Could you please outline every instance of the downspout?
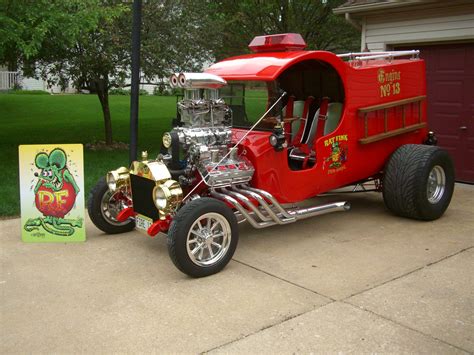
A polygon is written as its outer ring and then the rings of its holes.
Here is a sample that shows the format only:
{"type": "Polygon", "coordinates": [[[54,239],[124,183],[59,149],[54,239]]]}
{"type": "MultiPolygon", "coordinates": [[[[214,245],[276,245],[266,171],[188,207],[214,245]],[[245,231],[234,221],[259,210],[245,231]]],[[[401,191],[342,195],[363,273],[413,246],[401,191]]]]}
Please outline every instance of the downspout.
{"type": "Polygon", "coordinates": [[[345,15],[345,20],[349,23],[356,29],[361,32],[361,51],[365,51],[366,49],[366,43],[365,28],[366,24],[365,17],[361,22],[357,21],[350,16],[350,13],[346,12],[345,15]]]}
{"type": "Polygon", "coordinates": [[[369,50],[367,46],[366,37],[366,17],[364,17],[362,21],[361,40],[361,51],[364,52],[368,52],[369,50]]]}
{"type": "Polygon", "coordinates": [[[345,20],[350,23],[353,27],[360,31],[362,31],[362,27],[360,23],[353,19],[350,15],[350,13],[345,13],[345,20]]]}

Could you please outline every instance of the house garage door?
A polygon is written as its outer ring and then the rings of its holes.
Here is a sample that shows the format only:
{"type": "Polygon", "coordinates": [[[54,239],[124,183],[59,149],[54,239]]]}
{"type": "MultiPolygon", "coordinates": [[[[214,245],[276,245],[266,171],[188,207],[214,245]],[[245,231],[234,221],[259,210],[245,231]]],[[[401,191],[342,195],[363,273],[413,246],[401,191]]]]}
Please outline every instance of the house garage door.
{"type": "Polygon", "coordinates": [[[460,43],[456,44],[422,46],[415,44],[396,49],[420,49],[420,55],[426,62],[427,100],[427,111],[429,128],[435,132],[438,139],[438,145],[448,150],[455,163],[457,181],[474,183],[474,43],[460,43]]]}
{"type": "Polygon", "coordinates": [[[417,46],[421,51],[421,56],[426,62],[427,96],[428,104],[427,111],[429,127],[436,133],[439,145],[449,151],[455,162],[456,180],[474,183],[474,43],[466,43],[462,44],[455,44],[424,46],[417,46]]]}

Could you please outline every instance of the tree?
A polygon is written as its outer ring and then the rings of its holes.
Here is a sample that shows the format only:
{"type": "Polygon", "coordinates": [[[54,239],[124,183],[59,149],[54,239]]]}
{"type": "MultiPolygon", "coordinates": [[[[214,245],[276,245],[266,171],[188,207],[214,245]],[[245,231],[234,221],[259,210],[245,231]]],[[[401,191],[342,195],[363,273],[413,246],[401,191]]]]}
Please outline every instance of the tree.
{"type": "MultiPolygon", "coordinates": [[[[41,76],[51,84],[66,86],[71,82],[76,88],[86,89],[98,96],[102,108],[104,123],[106,144],[110,146],[113,142],[111,113],[109,103],[109,90],[114,87],[123,87],[130,75],[131,57],[131,3],[117,0],[67,0],[58,2],[46,0],[31,1],[23,0],[18,1],[7,1],[7,10],[1,18],[14,33],[6,40],[2,42],[0,62],[10,61],[21,64],[23,69],[30,73],[39,71],[41,76]],[[23,43],[19,38],[27,38],[23,43]]],[[[144,2],[142,21],[142,51],[141,55],[142,81],[156,82],[176,71],[199,70],[203,63],[213,55],[207,49],[206,37],[202,35],[201,21],[205,13],[198,0],[163,0],[144,2]]]]}
{"type": "Polygon", "coordinates": [[[337,52],[357,49],[360,42],[360,33],[351,26],[342,18],[333,14],[332,10],[344,2],[344,0],[329,0],[325,3],[317,0],[223,0],[218,2],[211,2],[210,6],[214,8],[210,12],[215,23],[213,28],[218,28],[221,35],[221,41],[214,51],[215,56],[219,59],[238,54],[248,52],[248,44],[252,38],[258,35],[295,32],[302,35],[310,49],[328,50],[337,52]]]}
{"type": "MultiPolygon", "coordinates": [[[[142,82],[156,83],[174,72],[200,70],[203,63],[246,52],[248,43],[255,35],[291,32],[301,33],[307,42],[310,49],[349,50],[357,47],[359,34],[341,18],[332,14],[332,9],[344,0],[328,0],[325,4],[315,0],[156,0],[144,2],[142,21],[142,47],[141,54],[142,82]]],[[[122,87],[130,75],[131,55],[131,2],[115,0],[64,0],[60,1],[40,0],[0,0],[0,63],[6,63],[15,71],[19,64],[26,74],[40,73],[49,83],[65,86],[70,83],[77,87],[97,94],[102,108],[104,123],[106,145],[113,142],[111,114],[109,104],[109,90],[114,87],[122,87]]]]}
{"type": "Polygon", "coordinates": [[[112,144],[112,134],[110,112],[108,101],[108,89],[110,85],[109,74],[116,74],[114,81],[121,79],[120,70],[124,68],[125,53],[117,43],[124,43],[124,34],[113,27],[127,10],[126,6],[118,3],[110,5],[106,2],[101,3],[97,0],[67,0],[59,1],[39,0],[35,1],[19,0],[4,0],[2,4],[0,42],[0,63],[7,63],[10,70],[17,70],[19,65],[26,75],[36,76],[40,75],[51,84],[58,84],[64,87],[72,81],[76,87],[86,87],[97,93],[102,106],[107,143],[112,144]]]}
{"type": "Polygon", "coordinates": [[[97,23],[97,16],[91,9],[92,0],[65,0],[57,2],[46,0],[29,1],[25,0],[0,0],[0,64],[7,64],[9,71],[16,71],[21,64],[29,61],[40,54],[47,43],[55,43],[57,47],[72,45],[81,31],[87,31],[95,27],[97,23]]]}
{"type": "Polygon", "coordinates": [[[100,2],[96,1],[92,9],[97,19],[96,26],[79,34],[71,45],[58,47],[55,43],[46,43],[34,63],[41,72],[41,76],[51,84],[58,84],[64,87],[71,83],[77,88],[81,90],[85,89],[97,95],[101,105],[104,123],[105,141],[108,146],[113,143],[111,115],[109,101],[109,92],[110,88],[122,85],[130,70],[130,27],[127,14],[131,11],[129,5],[118,2],[100,2]]]}

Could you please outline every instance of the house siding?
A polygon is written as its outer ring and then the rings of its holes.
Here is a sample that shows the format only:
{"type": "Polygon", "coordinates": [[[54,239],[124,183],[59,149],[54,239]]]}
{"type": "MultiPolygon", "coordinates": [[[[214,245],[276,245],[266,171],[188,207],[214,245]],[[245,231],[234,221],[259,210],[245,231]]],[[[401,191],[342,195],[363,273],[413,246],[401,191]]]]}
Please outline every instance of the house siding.
{"type": "Polygon", "coordinates": [[[362,46],[367,48],[372,51],[390,49],[391,45],[395,44],[418,43],[428,43],[448,41],[469,40],[474,40],[474,4],[450,5],[447,2],[447,6],[430,9],[416,10],[411,10],[405,9],[395,12],[366,16],[363,21],[363,29],[365,30],[362,39],[362,46]]]}
{"type": "Polygon", "coordinates": [[[46,91],[47,87],[46,83],[43,80],[31,78],[23,78],[21,85],[23,90],[42,90],[46,91]]]}

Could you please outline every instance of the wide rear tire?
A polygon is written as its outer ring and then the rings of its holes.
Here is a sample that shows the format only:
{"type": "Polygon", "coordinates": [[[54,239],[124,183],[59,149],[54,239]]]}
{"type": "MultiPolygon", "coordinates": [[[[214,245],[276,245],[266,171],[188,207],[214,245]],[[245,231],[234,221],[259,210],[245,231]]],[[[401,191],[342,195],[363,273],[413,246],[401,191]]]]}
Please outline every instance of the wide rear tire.
{"type": "Polygon", "coordinates": [[[454,168],[452,160],[446,151],[438,147],[433,146],[408,144],[400,147],[391,156],[386,166],[383,181],[383,196],[385,204],[390,211],[399,216],[422,220],[433,220],[441,217],[449,205],[454,189],[454,168]]]}

